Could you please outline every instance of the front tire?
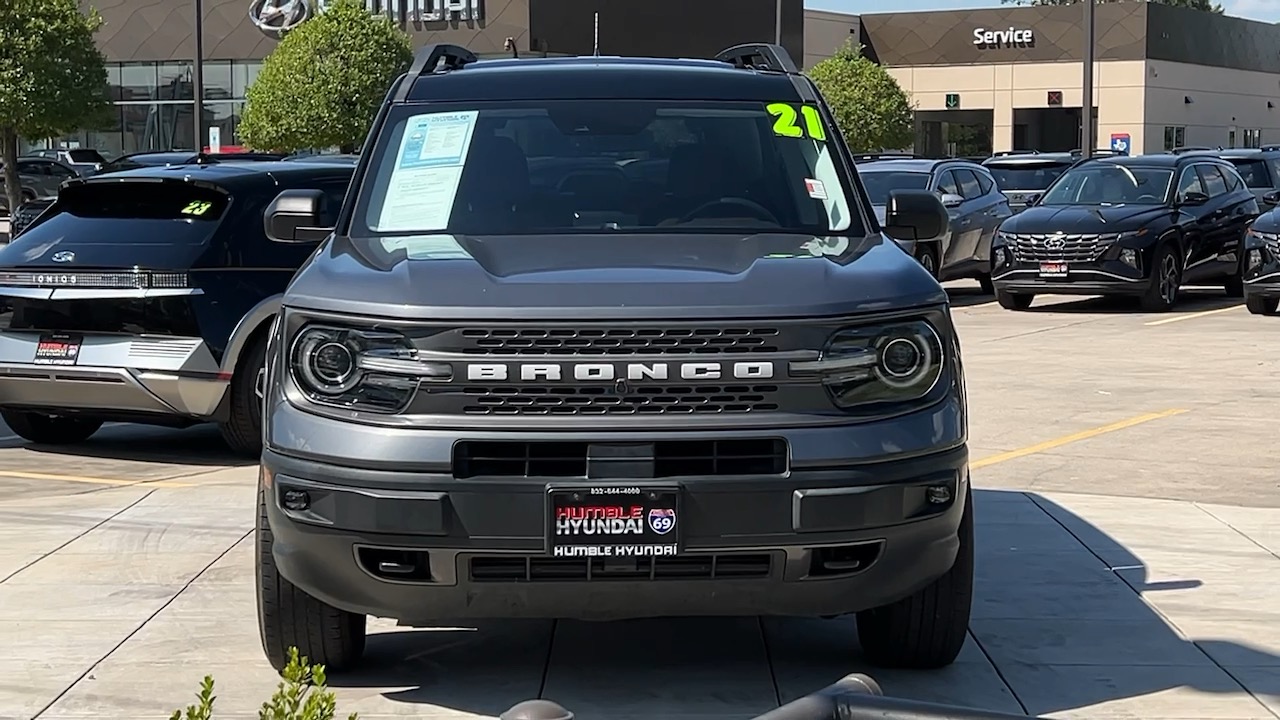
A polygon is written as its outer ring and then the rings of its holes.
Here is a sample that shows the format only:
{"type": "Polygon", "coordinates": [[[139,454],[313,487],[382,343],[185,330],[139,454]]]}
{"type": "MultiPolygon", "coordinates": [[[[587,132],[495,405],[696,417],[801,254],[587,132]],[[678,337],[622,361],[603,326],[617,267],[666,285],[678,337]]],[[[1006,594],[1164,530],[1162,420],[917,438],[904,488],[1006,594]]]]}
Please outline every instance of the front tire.
{"type": "Polygon", "coordinates": [[[261,642],[270,665],[279,673],[289,662],[289,648],[296,647],[301,657],[308,658],[313,665],[323,665],[331,674],[353,669],[362,657],[366,642],[366,616],[337,609],[308,595],[280,575],[276,568],[272,551],[273,537],[267,519],[266,492],[260,488],[256,532],[256,595],[261,642]]]}
{"type": "Polygon", "coordinates": [[[235,454],[254,459],[260,458],[262,451],[262,425],[267,337],[266,333],[259,333],[251,342],[238,362],[228,389],[230,395],[228,420],[218,425],[224,441],[235,454]]]}
{"type": "Polygon", "coordinates": [[[1276,298],[1268,298],[1253,296],[1246,298],[1245,305],[1251,314],[1260,315],[1274,315],[1280,307],[1280,299],[1276,298]]]}
{"type": "Polygon", "coordinates": [[[874,665],[889,668],[936,669],[952,664],[958,656],[967,637],[972,601],[974,565],[974,522],[971,490],[966,490],[965,505],[958,531],[959,549],[953,566],[944,575],[914,594],[895,603],[857,613],[857,630],[864,657],[874,665]]]}
{"type": "Polygon", "coordinates": [[[94,419],[57,416],[37,412],[11,409],[0,409],[0,415],[8,426],[20,437],[36,444],[59,445],[80,443],[92,436],[104,422],[94,419]]]}
{"type": "Polygon", "coordinates": [[[1148,312],[1168,312],[1175,307],[1179,298],[1182,279],[1182,268],[1178,253],[1172,244],[1166,243],[1157,249],[1155,260],[1152,265],[1152,274],[1147,291],[1140,298],[1141,309],[1148,312]]]}
{"type": "Polygon", "coordinates": [[[932,243],[923,243],[917,242],[914,253],[915,258],[929,273],[932,277],[936,279],[940,278],[940,262],[939,258],[940,254],[938,248],[932,243]]]}
{"type": "Polygon", "coordinates": [[[1029,309],[1034,299],[1034,294],[1014,294],[1006,291],[996,290],[996,297],[999,304],[1003,309],[1018,311],[1024,311],[1029,309]]]}
{"type": "Polygon", "coordinates": [[[977,277],[982,293],[989,295],[995,294],[994,284],[990,274],[984,274],[977,277]]]}

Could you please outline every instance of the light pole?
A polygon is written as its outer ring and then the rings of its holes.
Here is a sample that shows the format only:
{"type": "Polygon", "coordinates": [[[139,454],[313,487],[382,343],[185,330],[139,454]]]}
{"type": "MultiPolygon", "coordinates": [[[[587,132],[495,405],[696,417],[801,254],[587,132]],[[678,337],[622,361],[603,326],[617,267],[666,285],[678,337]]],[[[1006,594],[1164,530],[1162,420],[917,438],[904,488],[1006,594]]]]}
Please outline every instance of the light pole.
{"type": "Polygon", "coordinates": [[[203,65],[204,61],[203,40],[203,0],[194,0],[194,61],[192,78],[193,82],[194,105],[193,112],[193,128],[196,153],[200,152],[204,148],[203,135],[203,65]]]}
{"type": "Polygon", "coordinates": [[[783,0],[776,0],[775,11],[775,44],[781,46],[782,44],[782,24],[783,0]]]}
{"type": "Polygon", "coordinates": [[[1084,158],[1091,158],[1095,145],[1093,122],[1093,98],[1095,45],[1094,20],[1095,0],[1084,0],[1084,20],[1083,89],[1081,141],[1081,150],[1084,158]]]}

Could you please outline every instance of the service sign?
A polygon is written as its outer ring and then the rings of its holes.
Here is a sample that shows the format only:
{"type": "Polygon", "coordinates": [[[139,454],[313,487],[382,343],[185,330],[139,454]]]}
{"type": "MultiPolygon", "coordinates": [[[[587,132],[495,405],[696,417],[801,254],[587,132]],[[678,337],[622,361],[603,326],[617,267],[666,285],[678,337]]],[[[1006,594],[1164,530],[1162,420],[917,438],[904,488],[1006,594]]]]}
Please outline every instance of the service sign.
{"type": "Polygon", "coordinates": [[[1034,45],[1034,32],[1030,29],[1021,29],[1013,27],[995,30],[984,28],[974,28],[973,33],[973,45],[986,49],[991,48],[1025,47],[1034,45]]]}

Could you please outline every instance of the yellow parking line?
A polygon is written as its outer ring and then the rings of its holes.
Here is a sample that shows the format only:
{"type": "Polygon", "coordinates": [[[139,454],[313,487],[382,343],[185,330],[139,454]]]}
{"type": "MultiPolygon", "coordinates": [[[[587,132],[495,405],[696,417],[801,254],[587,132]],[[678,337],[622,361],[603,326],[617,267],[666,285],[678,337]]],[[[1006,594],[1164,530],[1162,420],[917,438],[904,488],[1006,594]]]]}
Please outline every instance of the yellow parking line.
{"type": "Polygon", "coordinates": [[[1240,308],[1242,305],[1233,305],[1227,307],[1179,315],[1145,323],[1146,326],[1156,326],[1193,319],[1226,312],[1240,308]]]}
{"type": "Polygon", "coordinates": [[[1189,412],[1185,409],[1171,409],[1163,411],[1136,416],[1128,419],[1082,431],[1022,448],[993,455],[974,461],[969,465],[972,470],[1043,452],[1072,443],[1088,439],[1148,422],[1189,412]]]}
{"type": "Polygon", "coordinates": [[[186,483],[179,483],[162,480],[129,480],[30,472],[8,470],[0,469],[0,478],[7,477],[22,479],[43,480],[114,486],[130,486],[141,485],[149,487],[180,488],[194,486],[186,483]]]}

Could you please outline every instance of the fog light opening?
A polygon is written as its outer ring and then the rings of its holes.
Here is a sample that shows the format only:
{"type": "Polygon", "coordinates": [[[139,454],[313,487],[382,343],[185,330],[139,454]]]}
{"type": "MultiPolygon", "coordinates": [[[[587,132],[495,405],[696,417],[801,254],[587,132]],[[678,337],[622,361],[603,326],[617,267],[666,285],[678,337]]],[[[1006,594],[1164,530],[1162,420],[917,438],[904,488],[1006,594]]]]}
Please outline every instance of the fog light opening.
{"type": "Polygon", "coordinates": [[[1262,265],[1262,255],[1260,250],[1254,249],[1249,251],[1247,257],[1247,266],[1249,270],[1255,270],[1262,265]]]}
{"type": "Polygon", "coordinates": [[[1138,255],[1135,249],[1125,248],[1120,251],[1120,261],[1136,270],[1140,270],[1138,255]]]}
{"type": "Polygon", "coordinates": [[[944,505],[950,503],[953,497],[953,493],[951,487],[947,485],[935,485],[926,488],[926,498],[929,503],[933,505],[944,505]]]}
{"type": "Polygon", "coordinates": [[[295,512],[302,512],[308,510],[311,504],[311,498],[305,490],[287,489],[283,492],[282,499],[283,507],[287,510],[295,512]]]}

